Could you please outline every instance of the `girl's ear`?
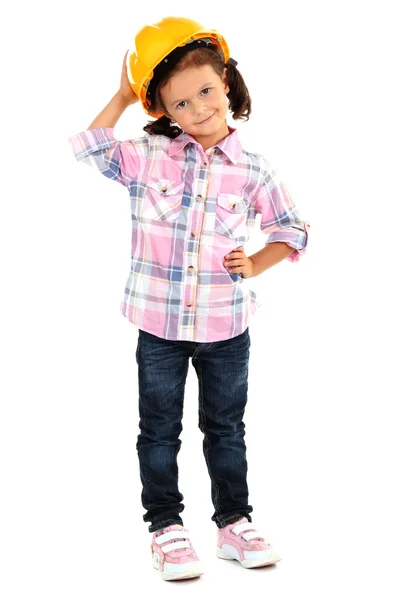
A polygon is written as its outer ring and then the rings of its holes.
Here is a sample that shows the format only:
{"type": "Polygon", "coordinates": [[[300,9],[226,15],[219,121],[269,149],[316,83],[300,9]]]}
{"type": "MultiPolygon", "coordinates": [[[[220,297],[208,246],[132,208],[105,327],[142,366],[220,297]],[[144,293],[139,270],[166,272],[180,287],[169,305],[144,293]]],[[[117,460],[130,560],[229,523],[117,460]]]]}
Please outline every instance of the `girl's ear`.
{"type": "Polygon", "coordinates": [[[227,74],[227,68],[224,68],[223,76],[224,90],[225,96],[228,92],[229,94],[230,89],[227,83],[228,79],[227,74]]]}

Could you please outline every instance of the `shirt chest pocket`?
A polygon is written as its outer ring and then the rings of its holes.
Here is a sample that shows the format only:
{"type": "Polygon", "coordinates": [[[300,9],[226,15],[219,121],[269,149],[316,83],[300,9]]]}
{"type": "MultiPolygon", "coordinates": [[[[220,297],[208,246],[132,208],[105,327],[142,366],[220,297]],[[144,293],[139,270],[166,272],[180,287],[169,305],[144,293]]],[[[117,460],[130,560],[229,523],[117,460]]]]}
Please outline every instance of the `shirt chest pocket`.
{"type": "Polygon", "coordinates": [[[158,179],[147,181],[147,192],[143,203],[142,220],[165,221],[170,222],[178,219],[180,212],[184,186],[184,182],[177,183],[167,179],[158,179]]]}
{"type": "Polygon", "coordinates": [[[240,195],[225,193],[221,193],[217,195],[216,206],[216,212],[215,231],[232,239],[239,241],[247,241],[247,220],[249,204],[249,200],[240,195]]]}

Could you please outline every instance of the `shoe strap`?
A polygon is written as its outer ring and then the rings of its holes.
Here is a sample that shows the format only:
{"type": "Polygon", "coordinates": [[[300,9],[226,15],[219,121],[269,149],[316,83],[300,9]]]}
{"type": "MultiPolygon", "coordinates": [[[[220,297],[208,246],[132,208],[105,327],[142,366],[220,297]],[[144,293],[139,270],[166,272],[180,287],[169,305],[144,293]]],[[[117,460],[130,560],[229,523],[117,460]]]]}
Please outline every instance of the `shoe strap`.
{"type": "Polygon", "coordinates": [[[245,541],[249,541],[256,538],[264,540],[266,539],[262,536],[256,531],[253,532],[245,533],[243,535],[243,539],[244,537],[245,541]]]}
{"type": "Polygon", "coordinates": [[[161,547],[162,551],[165,553],[180,549],[185,549],[190,548],[190,542],[186,540],[187,541],[179,541],[167,544],[161,547]]]}
{"type": "Polygon", "coordinates": [[[239,535],[243,532],[246,531],[249,533],[245,533],[244,532],[243,537],[246,541],[250,541],[252,539],[259,538],[264,539],[264,537],[259,534],[250,523],[243,523],[241,524],[236,526],[232,528],[232,532],[237,535],[239,535]]]}
{"type": "Polygon", "coordinates": [[[189,532],[187,531],[178,530],[175,530],[171,531],[156,537],[155,542],[160,545],[171,540],[175,539],[189,539],[190,537],[189,532]]]}
{"type": "Polygon", "coordinates": [[[238,534],[242,533],[244,531],[256,530],[255,529],[251,524],[252,523],[242,523],[232,528],[233,533],[238,534]]]}

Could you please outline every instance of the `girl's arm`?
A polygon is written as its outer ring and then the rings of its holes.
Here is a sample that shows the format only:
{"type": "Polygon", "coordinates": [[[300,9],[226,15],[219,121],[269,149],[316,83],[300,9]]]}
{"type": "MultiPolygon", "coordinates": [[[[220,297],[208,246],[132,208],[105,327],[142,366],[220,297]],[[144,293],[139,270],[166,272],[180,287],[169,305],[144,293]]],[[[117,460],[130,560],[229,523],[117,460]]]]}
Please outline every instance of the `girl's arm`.
{"type": "Polygon", "coordinates": [[[127,75],[126,58],[129,51],[127,51],[124,58],[122,68],[120,84],[120,88],[103,110],[99,113],[92,123],[89,125],[88,129],[114,127],[121,116],[128,106],[135,103],[139,100],[129,84],[129,80],[127,75]]]}
{"type": "Polygon", "coordinates": [[[114,127],[122,114],[129,105],[138,102],[138,98],[130,86],[126,71],[126,63],[124,58],[120,88],[110,101],[89,126],[88,129],[69,137],[68,140],[71,144],[76,159],[95,168],[108,178],[115,180],[128,187],[141,171],[148,155],[149,144],[147,136],[133,140],[119,141],[115,138],[114,127]]]}
{"type": "Polygon", "coordinates": [[[136,101],[131,101],[126,97],[125,97],[118,91],[109,102],[88,127],[87,129],[91,129],[112,127],[113,128],[123,113],[129,105],[134,103],[136,101]]]}
{"type": "Polygon", "coordinates": [[[269,268],[275,265],[292,254],[295,250],[284,242],[275,242],[269,244],[256,253],[248,257],[253,262],[252,277],[257,276],[269,268]]]}

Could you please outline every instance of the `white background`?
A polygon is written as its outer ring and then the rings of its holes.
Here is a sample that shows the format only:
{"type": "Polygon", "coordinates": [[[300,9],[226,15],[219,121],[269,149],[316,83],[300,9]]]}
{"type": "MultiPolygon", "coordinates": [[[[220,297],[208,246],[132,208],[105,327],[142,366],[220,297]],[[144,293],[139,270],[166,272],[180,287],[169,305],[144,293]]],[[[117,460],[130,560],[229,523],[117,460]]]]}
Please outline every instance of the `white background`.
{"type": "MultiPolygon", "coordinates": [[[[83,0],[61,6],[43,2],[15,5],[4,14],[2,41],[1,249],[1,465],[0,594],[3,599],[129,599],[138,595],[170,597],[246,597],[250,594],[271,599],[399,598],[398,406],[400,398],[398,378],[399,298],[398,290],[399,154],[398,30],[394,2],[282,0],[263,3],[263,16],[253,3],[186,2],[140,4],[124,1],[83,0]],[[136,445],[138,429],[136,344],[138,330],[118,311],[130,265],[130,204],[126,189],[76,161],[66,138],[85,129],[118,90],[122,60],[139,28],[169,15],[189,16],[224,34],[252,95],[253,111],[249,123],[233,122],[246,149],[262,153],[277,166],[303,218],[311,222],[309,253],[297,263],[282,262],[250,282],[264,304],[252,320],[249,400],[245,419],[253,522],[283,554],[278,566],[252,571],[215,558],[216,535],[208,480],[197,422],[197,378],[191,366],[186,386],[183,443],[179,458],[181,489],[186,507],[183,516],[206,572],[202,578],[179,584],[163,582],[151,565],[149,526],[143,522],[136,445]]],[[[148,118],[137,104],[128,108],[115,128],[119,139],[141,136],[148,118]]],[[[263,247],[264,236],[256,229],[245,250],[250,254],[263,247]]]]}

